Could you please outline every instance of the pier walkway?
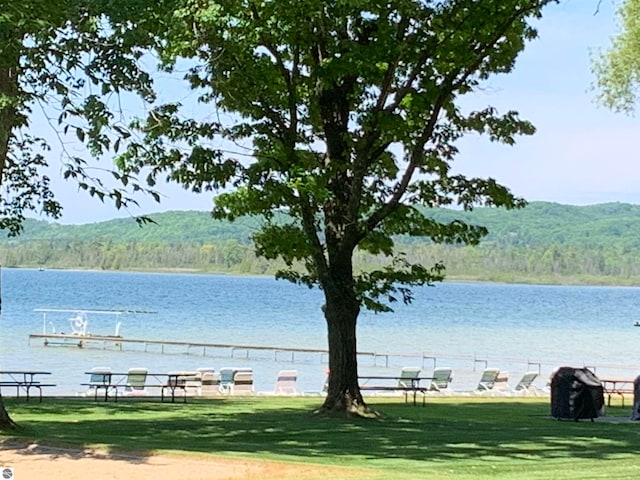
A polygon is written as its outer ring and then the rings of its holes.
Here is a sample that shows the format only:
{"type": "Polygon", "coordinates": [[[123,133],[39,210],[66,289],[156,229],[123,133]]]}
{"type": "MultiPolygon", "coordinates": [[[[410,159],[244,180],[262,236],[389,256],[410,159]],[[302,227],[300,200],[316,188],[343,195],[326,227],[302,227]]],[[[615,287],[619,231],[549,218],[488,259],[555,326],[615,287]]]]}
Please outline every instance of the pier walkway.
{"type": "MultiPolygon", "coordinates": [[[[324,349],[270,346],[227,344],[162,340],[136,339],[113,336],[93,335],[51,334],[29,334],[29,345],[36,341],[41,341],[44,346],[61,346],[83,348],[97,348],[107,350],[131,351],[170,354],[183,354],[209,356],[218,356],[227,355],[233,358],[242,358],[249,359],[252,354],[272,352],[274,361],[289,361],[294,364],[297,359],[307,359],[311,356],[318,356],[320,363],[328,363],[328,350],[324,349]]],[[[426,362],[430,362],[431,366],[435,367],[437,358],[428,354],[411,354],[368,352],[358,352],[359,360],[365,360],[373,366],[389,367],[391,358],[405,358],[420,362],[424,368],[426,362]]]]}

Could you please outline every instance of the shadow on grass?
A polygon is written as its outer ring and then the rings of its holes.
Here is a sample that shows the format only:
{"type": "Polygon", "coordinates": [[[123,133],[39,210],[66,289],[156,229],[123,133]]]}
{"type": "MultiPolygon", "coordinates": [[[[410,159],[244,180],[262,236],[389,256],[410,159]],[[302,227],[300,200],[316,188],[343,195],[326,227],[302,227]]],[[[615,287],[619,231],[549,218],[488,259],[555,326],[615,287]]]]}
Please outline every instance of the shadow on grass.
{"type": "MultiPolygon", "coordinates": [[[[425,408],[391,402],[371,405],[384,413],[383,418],[375,420],[319,418],[309,413],[320,404],[320,400],[251,398],[227,400],[195,401],[186,404],[165,404],[150,402],[93,403],[88,401],[48,400],[41,404],[11,403],[8,407],[15,419],[25,426],[16,437],[61,445],[99,445],[114,453],[134,451],[142,455],[157,450],[249,455],[287,460],[295,459],[321,463],[362,464],[363,460],[434,461],[461,461],[482,458],[533,460],[560,458],[610,459],[629,455],[640,442],[640,431],[635,424],[626,424],[559,421],[550,419],[546,401],[521,401],[514,399],[488,399],[481,401],[461,399],[429,400],[425,408]]],[[[613,416],[627,416],[628,410],[613,410],[613,416]]]]}

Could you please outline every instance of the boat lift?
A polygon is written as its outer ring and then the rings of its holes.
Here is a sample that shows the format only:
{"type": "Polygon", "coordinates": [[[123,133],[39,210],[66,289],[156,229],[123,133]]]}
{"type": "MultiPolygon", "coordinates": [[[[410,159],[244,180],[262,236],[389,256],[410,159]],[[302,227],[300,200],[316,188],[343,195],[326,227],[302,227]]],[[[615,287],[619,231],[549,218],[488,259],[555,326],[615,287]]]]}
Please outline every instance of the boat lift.
{"type": "Polygon", "coordinates": [[[84,341],[96,339],[121,339],[120,331],[121,323],[120,316],[130,312],[127,310],[106,310],[74,309],[44,308],[36,308],[36,312],[42,313],[42,332],[41,337],[45,339],[45,344],[75,344],[82,348],[84,341]],[[89,316],[102,315],[115,316],[115,325],[113,333],[100,333],[89,331],[89,316]],[[72,314],[67,319],[69,330],[56,325],[51,319],[52,315],[60,316],[60,314],[72,314]]]}

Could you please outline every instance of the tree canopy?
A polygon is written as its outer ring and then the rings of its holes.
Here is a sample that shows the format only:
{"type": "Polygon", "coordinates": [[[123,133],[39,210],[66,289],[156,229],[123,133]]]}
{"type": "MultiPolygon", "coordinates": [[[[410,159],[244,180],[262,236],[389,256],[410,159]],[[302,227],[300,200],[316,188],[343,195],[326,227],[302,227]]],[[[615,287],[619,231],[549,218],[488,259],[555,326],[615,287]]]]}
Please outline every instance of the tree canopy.
{"type": "Polygon", "coordinates": [[[634,111],[638,96],[638,89],[640,85],[640,0],[624,0],[620,5],[618,11],[618,18],[620,22],[620,32],[612,38],[611,47],[597,57],[594,63],[597,85],[599,89],[599,101],[610,109],[628,113],[634,111]]]}
{"type": "MultiPolygon", "coordinates": [[[[0,229],[15,235],[20,233],[26,213],[36,211],[57,219],[61,214],[62,206],[55,198],[45,169],[56,164],[51,154],[51,147],[47,140],[33,133],[32,125],[34,111],[41,107],[51,123],[53,131],[62,137],[71,132],[88,148],[84,154],[74,154],[64,148],[64,141],[60,142],[65,153],[59,162],[67,177],[75,178],[79,187],[102,199],[110,198],[119,208],[135,201],[121,185],[107,188],[100,177],[91,175],[87,167],[91,156],[99,156],[118,141],[118,136],[105,134],[104,126],[109,125],[112,132],[127,134],[118,125],[111,110],[107,108],[109,96],[124,91],[134,92],[147,100],[152,98],[148,74],[136,66],[142,52],[143,43],[122,33],[121,23],[131,23],[123,6],[132,2],[106,2],[83,0],[63,0],[52,2],[41,0],[1,1],[0,18],[0,229]],[[108,23],[104,15],[107,5],[113,9],[108,23]]],[[[0,398],[0,428],[10,428],[14,426],[3,405],[0,398]]],[[[128,183],[127,177],[113,171],[112,175],[124,184],[128,183]]],[[[134,190],[149,190],[134,183],[134,190]]]]}
{"type": "Polygon", "coordinates": [[[138,0],[67,0],[50,6],[41,0],[28,0],[1,13],[0,98],[0,147],[4,203],[8,227],[18,232],[24,210],[40,205],[55,217],[61,207],[51,198],[46,177],[39,184],[24,173],[47,163],[45,155],[28,153],[23,161],[21,140],[43,144],[27,136],[30,108],[45,98],[56,105],[60,134],[72,134],[87,147],[86,155],[66,155],[66,174],[95,197],[113,200],[118,208],[134,200],[128,193],[144,190],[157,197],[154,187],[160,182],[174,181],[193,191],[216,192],[214,216],[231,220],[247,214],[265,219],[253,237],[258,255],[285,261],[277,276],[324,291],[331,376],[322,412],[367,413],[357,380],[356,324],[361,307],[387,312],[396,301],[411,302],[411,287],[443,279],[443,264],[411,263],[393,247],[396,235],[427,237],[437,243],[476,244],[487,229],[458,220],[440,222],[420,209],[453,205],[465,211],[480,205],[516,208],[525,204],[492,178],[469,178],[453,170],[458,141],[467,134],[484,134],[492,141],[513,144],[518,135],[534,133],[534,127],[513,111],[499,112],[491,106],[477,111],[465,108],[461,100],[493,75],[510,72],[527,41],[537,36],[531,23],[552,0],[255,0],[163,0],[151,3],[138,0]],[[153,70],[145,67],[157,57],[160,70],[174,76],[184,72],[185,87],[197,96],[203,116],[195,119],[194,106],[155,93],[152,83],[153,70]],[[116,155],[117,170],[106,169],[119,186],[113,187],[87,172],[88,158],[116,155]],[[352,258],[357,250],[387,256],[388,262],[374,271],[356,272],[352,258]],[[129,103],[133,97],[144,101],[148,116],[130,121],[119,100],[129,103]],[[305,265],[304,273],[292,268],[295,262],[305,265]],[[283,222],[276,212],[285,212],[289,221],[283,222]],[[21,177],[10,176],[14,164],[21,177]]]}
{"type": "Polygon", "coordinates": [[[200,2],[169,0],[135,15],[139,21],[128,26],[142,38],[154,37],[153,48],[165,72],[186,71],[185,79],[207,112],[202,120],[192,118],[180,101],[150,105],[148,116],[131,124],[139,135],[131,137],[117,164],[129,176],[145,175],[150,186],[167,178],[195,191],[216,190],[214,216],[231,220],[243,215],[261,215],[266,221],[253,238],[260,256],[283,259],[289,267],[299,261],[307,267],[303,274],[290,267],[279,272],[278,277],[321,288],[325,296],[324,310],[328,328],[330,380],[323,411],[361,411],[364,404],[357,382],[356,323],[360,307],[386,312],[397,300],[412,301],[411,287],[441,280],[443,265],[412,264],[394,250],[394,235],[425,236],[436,242],[475,244],[487,230],[458,220],[442,223],[422,214],[416,207],[456,206],[464,210],[485,204],[515,209],[525,203],[493,179],[471,178],[452,172],[459,139],[469,133],[485,134],[493,141],[513,144],[517,135],[534,133],[534,127],[512,111],[501,113],[492,108],[468,112],[459,101],[493,75],[510,72],[521,49],[537,34],[529,21],[539,17],[548,0],[462,0],[434,1],[394,0],[382,2],[301,0],[200,2]],[[372,272],[356,272],[352,266],[355,249],[388,256],[389,264],[372,272]],[[281,210],[289,214],[289,223],[272,222],[274,212],[281,210]]]}
{"type": "MultiPolygon", "coordinates": [[[[58,163],[67,176],[76,180],[80,188],[101,199],[110,198],[119,208],[135,201],[122,186],[105,186],[100,176],[92,175],[87,167],[92,156],[100,156],[117,142],[120,134],[127,134],[118,124],[118,118],[109,104],[110,98],[126,91],[133,92],[149,101],[153,96],[148,73],[138,68],[137,63],[143,52],[143,43],[123,33],[122,23],[129,23],[127,9],[109,2],[81,0],[63,0],[51,3],[41,0],[26,0],[19,2],[4,2],[0,18],[0,180],[2,187],[0,201],[0,229],[7,229],[12,235],[19,233],[25,213],[36,210],[57,219],[61,214],[62,206],[55,200],[45,168],[58,163]],[[58,161],[52,158],[50,142],[33,134],[32,121],[37,108],[50,124],[53,136],[58,135],[63,153],[58,161]],[[86,150],[80,153],[64,148],[72,134],[75,141],[86,145],[86,150]],[[104,16],[107,6],[113,7],[108,24],[104,16]],[[108,125],[110,134],[105,133],[108,125]]],[[[128,179],[115,172],[112,165],[105,168],[107,172],[126,183],[128,179]]],[[[137,183],[133,189],[144,190],[137,183]]]]}

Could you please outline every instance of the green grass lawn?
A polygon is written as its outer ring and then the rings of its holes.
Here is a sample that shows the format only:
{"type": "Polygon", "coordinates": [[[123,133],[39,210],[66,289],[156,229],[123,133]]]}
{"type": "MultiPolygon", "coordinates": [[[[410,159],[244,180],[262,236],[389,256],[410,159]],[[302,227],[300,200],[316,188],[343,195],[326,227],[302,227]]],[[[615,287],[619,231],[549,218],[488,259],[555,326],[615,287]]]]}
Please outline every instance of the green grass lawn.
{"type": "MultiPolygon", "coordinates": [[[[426,407],[407,405],[400,399],[375,399],[369,403],[384,414],[376,420],[319,418],[310,414],[322,399],[305,397],[293,398],[254,397],[210,400],[192,399],[186,404],[161,403],[157,401],[124,401],[106,404],[85,399],[64,399],[46,398],[41,404],[8,398],[4,400],[13,419],[23,427],[15,436],[50,445],[101,447],[114,452],[205,454],[282,461],[313,463],[367,469],[367,478],[402,479],[430,478],[457,479],[507,478],[528,479],[589,479],[598,478],[635,479],[640,477],[640,423],[556,421],[549,418],[549,398],[478,398],[474,397],[428,398],[426,407]]],[[[607,417],[628,417],[631,409],[618,407],[607,409],[607,417]]]]}

